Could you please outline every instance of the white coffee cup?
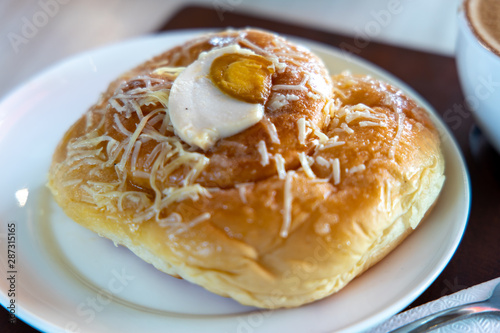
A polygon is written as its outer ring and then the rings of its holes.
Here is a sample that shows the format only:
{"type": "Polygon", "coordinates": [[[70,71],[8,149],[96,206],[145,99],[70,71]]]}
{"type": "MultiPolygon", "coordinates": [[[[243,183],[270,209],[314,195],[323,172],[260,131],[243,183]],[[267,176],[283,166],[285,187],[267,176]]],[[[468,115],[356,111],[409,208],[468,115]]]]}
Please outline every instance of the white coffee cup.
{"type": "MultiPolygon", "coordinates": [[[[469,106],[473,112],[476,122],[489,139],[489,140],[499,153],[500,151],[500,47],[484,38],[484,33],[481,33],[476,24],[474,18],[471,18],[471,5],[475,0],[466,0],[459,12],[458,24],[459,32],[457,40],[456,55],[456,60],[460,81],[465,97],[465,101],[469,106]]],[[[467,121],[464,117],[463,121],[467,121]]]]}

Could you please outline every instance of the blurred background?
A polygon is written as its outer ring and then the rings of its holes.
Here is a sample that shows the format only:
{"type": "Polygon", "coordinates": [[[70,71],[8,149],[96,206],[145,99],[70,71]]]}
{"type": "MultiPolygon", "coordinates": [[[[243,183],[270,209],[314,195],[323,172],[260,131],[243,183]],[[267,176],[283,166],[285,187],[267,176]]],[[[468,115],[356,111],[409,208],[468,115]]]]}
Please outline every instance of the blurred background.
{"type": "Polygon", "coordinates": [[[154,33],[185,6],[196,5],[215,9],[223,23],[225,14],[237,12],[293,24],[341,34],[362,40],[378,41],[394,45],[445,55],[453,55],[456,35],[456,12],[461,0],[307,0],[200,0],[194,1],[166,0],[1,0],[0,5],[0,99],[10,91],[41,71],[63,59],[85,51],[132,38],[154,33]]]}

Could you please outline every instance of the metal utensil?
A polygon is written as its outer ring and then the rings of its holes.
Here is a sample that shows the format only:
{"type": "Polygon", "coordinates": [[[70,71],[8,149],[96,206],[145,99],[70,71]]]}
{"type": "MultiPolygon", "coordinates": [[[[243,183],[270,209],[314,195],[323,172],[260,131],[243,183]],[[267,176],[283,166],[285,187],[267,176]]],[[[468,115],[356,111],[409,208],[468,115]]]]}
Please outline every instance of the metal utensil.
{"type": "Polygon", "coordinates": [[[391,333],[417,333],[426,332],[449,324],[453,322],[465,319],[478,314],[495,314],[500,315],[500,283],[497,284],[489,298],[483,301],[466,304],[458,306],[429,315],[405,325],[390,332],[391,333]]]}

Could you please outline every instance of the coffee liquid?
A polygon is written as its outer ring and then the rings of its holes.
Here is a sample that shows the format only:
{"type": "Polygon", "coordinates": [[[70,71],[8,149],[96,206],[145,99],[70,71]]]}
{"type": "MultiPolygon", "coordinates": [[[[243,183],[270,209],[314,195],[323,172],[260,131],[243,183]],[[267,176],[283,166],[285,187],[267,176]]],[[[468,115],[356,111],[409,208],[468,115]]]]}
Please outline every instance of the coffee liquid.
{"type": "Polygon", "coordinates": [[[485,46],[492,51],[500,55],[500,0],[467,0],[465,4],[465,11],[474,33],[485,46]]]}

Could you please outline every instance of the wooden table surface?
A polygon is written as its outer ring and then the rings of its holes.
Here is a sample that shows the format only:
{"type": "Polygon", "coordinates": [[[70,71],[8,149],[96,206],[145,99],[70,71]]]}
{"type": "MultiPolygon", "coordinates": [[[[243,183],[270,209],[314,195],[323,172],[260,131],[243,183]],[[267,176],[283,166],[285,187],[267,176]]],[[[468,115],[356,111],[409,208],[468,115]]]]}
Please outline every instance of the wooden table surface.
{"type": "MultiPolygon", "coordinates": [[[[274,31],[278,33],[292,35],[351,50],[359,56],[383,68],[411,86],[436,109],[451,130],[461,148],[470,173],[472,200],[468,225],[462,240],[455,254],[445,269],[424,293],[413,302],[408,309],[474,285],[500,276],[500,156],[487,142],[475,125],[473,117],[465,102],[459,83],[454,58],[448,57],[367,41],[357,40],[353,38],[294,25],[251,16],[231,10],[219,11],[206,7],[185,7],[170,19],[159,31],[164,31],[176,29],[197,28],[258,27],[274,31]]],[[[2,309],[0,316],[0,332],[38,332],[20,321],[15,324],[8,323],[8,313],[2,309]]]]}

